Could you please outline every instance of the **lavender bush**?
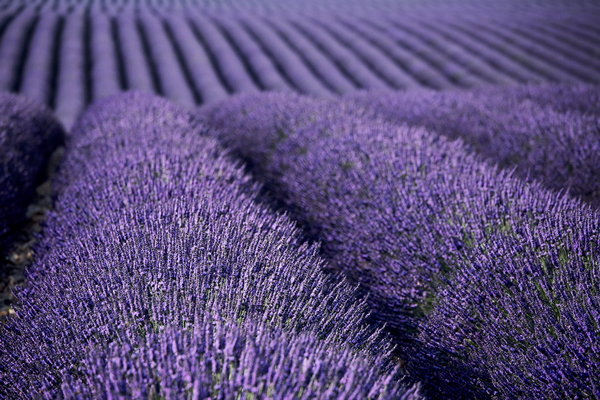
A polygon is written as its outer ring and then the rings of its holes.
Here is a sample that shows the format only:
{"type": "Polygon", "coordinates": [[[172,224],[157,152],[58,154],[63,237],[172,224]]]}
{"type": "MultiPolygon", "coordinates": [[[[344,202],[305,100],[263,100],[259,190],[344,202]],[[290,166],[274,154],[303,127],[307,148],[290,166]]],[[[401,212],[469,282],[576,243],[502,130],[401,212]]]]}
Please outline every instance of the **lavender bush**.
{"type": "Polygon", "coordinates": [[[241,397],[362,398],[419,398],[417,387],[405,388],[400,371],[391,364],[391,348],[378,332],[366,327],[364,305],[356,299],[354,290],[340,278],[331,281],[322,272],[325,263],[316,255],[317,248],[302,243],[291,221],[255,202],[258,189],[212,140],[201,135],[207,131],[195,118],[164,100],[129,93],[93,106],[76,124],[64,162],[55,183],[60,194],[38,249],[36,263],[28,270],[28,286],[18,293],[22,302],[15,315],[1,327],[0,344],[0,395],[12,398],[148,397],[194,398],[212,395],[218,398],[241,397]]]}
{"type": "Polygon", "coordinates": [[[324,245],[323,249],[336,271],[342,271],[367,292],[375,317],[395,333],[411,370],[428,385],[431,395],[459,397],[539,398],[542,393],[551,398],[578,398],[599,396],[593,378],[598,375],[598,273],[600,255],[596,244],[600,233],[600,216],[587,206],[567,196],[550,193],[536,183],[528,183],[478,160],[458,141],[451,141],[423,130],[389,124],[352,104],[319,101],[281,95],[243,96],[203,112],[219,138],[249,162],[257,177],[269,183],[272,194],[284,203],[324,245]]]}
{"type": "Polygon", "coordinates": [[[36,192],[36,188],[43,180],[49,159],[52,153],[62,142],[64,133],[62,128],[49,111],[35,103],[17,95],[5,93],[0,93],[0,148],[2,152],[0,163],[0,254],[4,255],[10,243],[9,231],[24,220],[27,207],[32,201],[36,192]]]}
{"type": "Polygon", "coordinates": [[[210,314],[202,314],[194,328],[162,330],[158,333],[152,332],[133,342],[128,341],[119,345],[113,344],[106,351],[96,352],[86,358],[84,374],[89,377],[85,383],[68,376],[63,388],[68,397],[94,397],[101,393],[129,398],[152,398],[158,396],[170,398],[219,398],[297,398],[302,399],[325,398],[391,398],[405,400],[418,398],[416,390],[400,391],[391,374],[380,376],[371,363],[381,361],[363,357],[336,345],[326,346],[320,338],[308,333],[293,335],[280,328],[271,328],[250,319],[241,324],[219,316],[212,309],[210,314]]]}
{"type": "Polygon", "coordinates": [[[425,91],[407,94],[395,93],[360,94],[355,96],[357,103],[365,106],[387,119],[396,123],[423,126],[452,138],[461,138],[473,150],[502,167],[515,168],[518,175],[525,179],[532,178],[540,181],[547,187],[558,191],[566,190],[596,206],[600,204],[600,114],[596,111],[600,89],[596,86],[576,86],[569,91],[562,86],[530,86],[514,89],[484,89],[477,91],[453,91],[441,92],[425,91]],[[590,101],[575,100],[576,96],[590,101]]]}
{"type": "MultiPolygon", "coordinates": [[[[502,89],[502,95],[512,101],[517,101],[530,100],[544,107],[549,107],[559,112],[577,112],[596,116],[600,115],[600,85],[596,84],[545,84],[541,85],[523,85],[502,89]]],[[[493,91],[492,87],[486,90],[488,94],[493,91]]]]}
{"type": "Polygon", "coordinates": [[[600,297],[598,272],[600,268],[600,215],[563,197],[558,199],[524,191],[521,198],[516,198],[509,204],[510,212],[494,234],[481,235],[490,226],[470,224],[472,255],[460,261],[462,266],[439,294],[434,310],[422,323],[419,342],[424,344],[418,364],[423,375],[436,376],[438,389],[446,382],[451,382],[449,393],[463,397],[465,387],[481,397],[538,399],[600,398],[600,388],[596,378],[600,373],[600,349],[598,321],[600,317],[600,297]]]}

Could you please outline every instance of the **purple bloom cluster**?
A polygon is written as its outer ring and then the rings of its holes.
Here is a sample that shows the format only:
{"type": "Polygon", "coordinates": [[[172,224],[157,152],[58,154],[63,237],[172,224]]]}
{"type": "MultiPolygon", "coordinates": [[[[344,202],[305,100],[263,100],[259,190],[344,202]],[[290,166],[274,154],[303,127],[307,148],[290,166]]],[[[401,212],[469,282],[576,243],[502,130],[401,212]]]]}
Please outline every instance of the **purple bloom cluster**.
{"type": "Polygon", "coordinates": [[[373,93],[356,95],[353,100],[394,123],[422,126],[454,139],[460,138],[473,150],[501,167],[514,168],[521,178],[539,180],[547,187],[558,191],[566,190],[596,206],[600,206],[600,116],[599,104],[600,87],[582,85],[573,87],[547,85],[499,89],[484,89],[477,91],[451,91],[441,92],[425,91],[414,93],[373,93]]]}
{"type": "Polygon", "coordinates": [[[529,183],[484,162],[468,152],[460,141],[452,141],[419,128],[391,124],[350,102],[329,102],[279,94],[240,97],[202,111],[215,135],[247,161],[257,177],[268,184],[272,194],[285,204],[323,245],[324,253],[337,271],[342,271],[367,293],[376,318],[395,332],[411,371],[427,385],[434,396],[520,398],[591,398],[600,396],[595,377],[600,375],[599,327],[600,215],[578,200],[548,191],[534,181],[529,183]]]}
{"type": "Polygon", "coordinates": [[[600,317],[600,247],[600,215],[577,205],[565,198],[554,198],[524,191],[507,207],[510,211],[499,231],[482,235],[490,225],[470,225],[474,249],[469,257],[462,260],[449,285],[440,290],[434,310],[421,324],[419,343],[425,345],[417,362],[422,373],[436,376],[438,387],[448,382],[456,396],[462,395],[463,386],[474,385],[478,397],[486,395],[498,398],[557,399],[599,398],[600,388],[597,378],[600,374],[600,330],[598,324],[600,317]],[[443,370],[437,365],[446,365],[443,370]]]}
{"type": "Polygon", "coordinates": [[[417,386],[405,387],[400,370],[391,363],[391,347],[381,334],[365,325],[365,305],[356,298],[355,290],[339,277],[331,281],[322,271],[326,264],[317,256],[317,248],[303,243],[292,221],[255,201],[259,189],[206,133],[206,129],[194,116],[163,100],[135,93],[103,101],[84,114],[75,126],[56,184],[58,197],[37,251],[38,257],[28,271],[28,285],[17,293],[21,302],[16,314],[0,326],[0,397],[11,398],[156,398],[292,398],[420,398],[417,386]]]}
{"type": "MultiPolygon", "coordinates": [[[[544,107],[549,107],[560,112],[577,112],[596,115],[600,115],[600,85],[584,84],[542,84],[540,85],[519,85],[502,89],[502,95],[507,98],[516,101],[530,100],[544,107]]],[[[491,93],[499,88],[489,87],[484,89],[484,93],[491,93]]]]}
{"type": "Polygon", "coordinates": [[[219,398],[298,398],[303,399],[326,398],[390,398],[407,400],[419,398],[416,390],[399,391],[393,374],[378,375],[371,362],[378,361],[352,352],[338,345],[324,345],[323,340],[310,333],[292,334],[279,327],[270,327],[251,319],[241,324],[217,315],[215,310],[199,316],[193,329],[169,329],[149,333],[133,341],[110,345],[107,350],[94,353],[87,357],[83,373],[88,377],[85,382],[69,374],[62,388],[67,397],[95,398],[100,392],[130,398],[154,398],[161,395],[170,399],[181,398],[185,394],[192,399],[219,398]]]}
{"type": "Polygon", "coordinates": [[[61,126],[48,110],[20,96],[6,93],[0,93],[0,150],[2,154],[0,161],[0,254],[4,255],[10,242],[9,232],[17,224],[21,223],[25,217],[26,208],[31,202],[36,192],[36,187],[42,182],[52,152],[62,143],[64,133],[61,126]]]}

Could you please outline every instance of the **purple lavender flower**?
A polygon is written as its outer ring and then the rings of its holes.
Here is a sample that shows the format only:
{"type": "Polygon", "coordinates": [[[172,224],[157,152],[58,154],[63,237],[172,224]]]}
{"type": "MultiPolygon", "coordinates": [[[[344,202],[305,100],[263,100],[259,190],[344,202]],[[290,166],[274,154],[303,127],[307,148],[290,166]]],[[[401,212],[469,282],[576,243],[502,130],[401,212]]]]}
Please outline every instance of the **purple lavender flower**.
{"type": "Polygon", "coordinates": [[[475,158],[460,141],[452,141],[419,128],[390,124],[352,103],[318,101],[300,97],[271,94],[260,96],[242,96],[203,111],[215,135],[246,160],[257,178],[269,184],[270,192],[294,213],[315,239],[323,240],[323,251],[336,271],[342,271],[368,294],[375,318],[392,330],[411,371],[427,386],[433,396],[521,398],[582,398],[599,396],[594,377],[598,375],[598,288],[600,215],[576,199],[549,192],[536,182],[526,182],[475,158]]]}
{"type": "Polygon", "coordinates": [[[202,314],[193,329],[165,329],[147,334],[133,341],[127,340],[120,344],[112,343],[107,350],[92,352],[83,362],[83,373],[87,378],[84,383],[69,373],[62,387],[66,397],[75,398],[79,397],[92,398],[101,393],[108,397],[149,398],[160,396],[167,398],[210,398],[222,399],[241,398],[393,398],[406,400],[420,398],[415,387],[403,392],[398,390],[399,383],[390,379],[391,375],[379,375],[371,364],[371,360],[338,345],[325,345],[321,339],[308,333],[294,335],[281,328],[271,327],[249,320],[242,324],[222,317],[212,310],[210,314],[202,314]]]}
{"type": "Polygon", "coordinates": [[[559,86],[530,86],[502,89],[485,88],[478,91],[463,91],[400,93],[393,92],[355,95],[354,100],[377,114],[395,123],[423,126],[454,139],[460,138],[473,150],[488,160],[508,169],[516,168],[516,174],[525,179],[539,180],[547,187],[557,191],[566,190],[596,206],[600,206],[600,150],[600,114],[598,108],[599,86],[578,85],[570,89],[559,86]]]}
{"type": "Polygon", "coordinates": [[[399,369],[392,364],[390,344],[365,324],[365,305],[356,298],[354,289],[339,277],[333,281],[323,274],[324,263],[317,255],[316,247],[302,243],[292,221],[255,202],[259,189],[206,134],[206,128],[190,114],[163,100],[135,93],[107,100],[89,109],[75,126],[64,163],[55,182],[59,196],[37,251],[38,258],[28,272],[29,285],[18,293],[22,303],[15,314],[0,329],[0,395],[19,399],[41,394],[46,398],[110,397],[114,396],[182,398],[197,393],[228,399],[231,395],[286,397],[303,389],[305,398],[419,398],[418,387],[405,388],[399,369]]]}

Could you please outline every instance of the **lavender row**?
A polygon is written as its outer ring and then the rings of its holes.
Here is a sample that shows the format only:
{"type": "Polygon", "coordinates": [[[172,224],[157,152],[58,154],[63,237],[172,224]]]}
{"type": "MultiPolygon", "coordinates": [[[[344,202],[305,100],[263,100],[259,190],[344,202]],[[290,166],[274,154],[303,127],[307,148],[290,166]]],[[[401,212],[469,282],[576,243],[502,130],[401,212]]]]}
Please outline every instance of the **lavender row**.
{"type": "Polygon", "coordinates": [[[498,31],[491,31],[483,28],[479,25],[475,26],[467,20],[457,24],[455,21],[448,21],[450,24],[448,28],[457,30],[470,37],[477,36],[480,42],[497,53],[500,53],[514,60],[525,69],[530,71],[539,76],[545,81],[549,81],[553,82],[558,81],[571,82],[576,80],[573,76],[561,69],[554,66],[545,60],[541,60],[527,50],[498,34],[498,31]]]}
{"type": "Polygon", "coordinates": [[[36,188],[45,177],[45,173],[51,154],[62,142],[64,134],[62,127],[46,109],[22,97],[12,94],[0,93],[0,149],[2,149],[2,158],[0,162],[0,255],[4,256],[11,243],[11,231],[25,219],[26,210],[36,193],[36,188]]]}
{"type": "Polygon", "coordinates": [[[597,178],[600,174],[600,114],[590,111],[597,107],[600,90],[595,86],[575,86],[571,89],[565,86],[531,86],[514,89],[488,89],[472,92],[451,91],[438,93],[429,91],[408,94],[390,93],[367,94],[354,96],[357,102],[392,122],[423,126],[454,139],[460,138],[473,150],[502,167],[515,168],[520,177],[539,180],[547,187],[558,191],[566,190],[596,206],[600,205],[600,183],[597,178]],[[538,100],[544,104],[540,105],[527,99],[538,100]]]}
{"type": "Polygon", "coordinates": [[[397,25],[387,22],[385,18],[373,19],[368,19],[364,17],[360,19],[360,23],[366,26],[372,27],[395,42],[399,47],[407,49],[416,55],[416,57],[425,61],[442,74],[446,79],[452,83],[452,86],[467,87],[477,86],[483,84],[483,81],[474,74],[470,74],[465,68],[466,63],[464,59],[458,59],[448,49],[454,46],[450,43],[446,43],[440,44],[436,39],[431,37],[431,32],[427,30],[418,33],[414,31],[403,29],[401,31],[397,25]]]}
{"type": "Polygon", "coordinates": [[[567,57],[571,57],[579,63],[596,69],[600,68],[600,62],[594,53],[596,48],[593,43],[586,41],[584,37],[578,36],[566,29],[559,29],[551,24],[545,24],[543,20],[531,20],[529,24],[525,25],[521,24],[515,24],[516,21],[508,21],[510,24],[509,28],[516,32],[515,33],[523,35],[544,44],[548,48],[554,48],[567,57]]]}
{"type": "Polygon", "coordinates": [[[52,63],[54,62],[52,53],[53,47],[53,41],[57,31],[60,26],[60,19],[55,15],[50,15],[40,19],[32,35],[30,45],[30,51],[31,57],[28,57],[24,65],[22,66],[23,70],[22,80],[19,84],[19,92],[28,98],[35,99],[42,103],[49,103],[52,101],[51,84],[52,63]]]}
{"type": "Polygon", "coordinates": [[[75,13],[65,17],[58,59],[56,98],[54,105],[54,110],[57,116],[66,127],[70,128],[91,97],[90,91],[91,87],[91,79],[89,79],[90,70],[86,69],[86,54],[84,38],[84,15],[75,13]]]}
{"type": "Polygon", "coordinates": [[[347,16],[341,16],[340,20],[348,29],[353,31],[360,35],[370,42],[372,46],[378,48],[383,52],[389,55],[392,60],[423,85],[432,87],[438,89],[446,89],[453,86],[451,82],[446,78],[442,72],[436,70],[427,60],[423,60],[416,54],[403,46],[396,44],[393,39],[384,34],[374,26],[366,22],[362,22],[354,18],[350,18],[347,16]]]}
{"type": "Polygon", "coordinates": [[[118,93],[123,90],[122,83],[123,77],[120,76],[120,67],[119,62],[123,62],[118,55],[116,39],[112,33],[112,25],[111,20],[108,16],[100,14],[95,14],[88,20],[90,32],[89,37],[91,50],[90,51],[93,62],[91,63],[92,99],[96,101],[118,93]]]}
{"type": "Polygon", "coordinates": [[[234,50],[227,40],[209,18],[207,18],[196,13],[189,17],[191,26],[207,49],[214,55],[216,67],[215,70],[220,72],[226,82],[233,91],[238,92],[252,93],[258,90],[257,84],[253,81],[251,76],[244,68],[243,61],[236,54],[234,50]]]}
{"type": "Polygon", "coordinates": [[[191,107],[197,103],[195,100],[192,90],[193,86],[187,81],[182,69],[182,64],[178,62],[178,58],[173,45],[168,39],[165,33],[161,19],[149,13],[143,12],[137,20],[145,54],[151,67],[155,67],[153,73],[158,93],[163,94],[179,104],[191,107]]]}
{"type": "Polygon", "coordinates": [[[17,292],[21,303],[15,314],[0,327],[0,398],[112,398],[121,397],[206,398],[254,397],[347,398],[419,398],[418,387],[404,388],[398,367],[392,366],[389,344],[365,324],[365,305],[356,298],[353,288],[341,279],[330,280],[321,272],[326,263],[317,256],[317,247],[302,243],[292,221],[255,202],[259,189],[211,139],[201,135],[207,131],[194,117],[164,100],[131,93],[93,106],[76,124],[64,162],[55,181],[58,196],[37,251],[37,259],[28,271],[28,286],[17,292]]]}
{"type": "Polygon", "coordinates": [[[374,72],[369,66],[364,64],[356,54],[350,49],[346,48],[346,45],[330,35],[323,26],[314,21],[301,17],[288,17],[289,22],[312,42],[336,64],[339,69],[343,71],[345,75],[351,78],[359,88],[372,89],[378,89],[388,87],[385,81],[374,72]]]}
{"type": "Polygon", "coordinates": [[[241,24],[233,19],[226,17],[217,17],[213,19],[214,23],[220,27],[222,33],[230,38],[232,44],[238,53],[238,57],[246,60],[254,74],[259,85],[263,89],[277,91],[292,91],[291,82],[286,81],[286,77],[282,75],[281,70],[277,70],[276,66],[273,62],[261,49],[255,40],[254,41],[241,24]]]}
{"type": "Polygon", "coordinates": [[[315,77],[304,63],[299,54],[294,52],[280,39],[278,35],[261,20],[256,21],[256,18],[243,18],[240,23],[246,26],[248,32],[255,38],[256,42],[261,44],[268,52],[272,53],[276,63],[278,63],[280,69],[284,71],[288,75],[292,85],[296,88],[298,92],[320,97],[328,97],[332,93],[315,77]]]}
{"type": "Polygon", "coordinates": [[[592,0],[568,1],[564,0],[544,1],[535,0],[527,1],[504,1],[500,2],[486,1],[472,1],[424,0],[418,3],[389,0],[379,0],[366,3],[358,0],[332,0],[322,1],[310,0],[300,3],[292,1],[258,0],[247,0],[243,1],[235,0],[179,0],[173,1],[151,0],[141,3],[134,0],[89,0],[85,1],[65,0],[54,1],[42,0],[28,0],[24,2],[17,2],[13,0],[4,0],[5,7],[15,7],[24,3],[40,11],[67,11],[81,9],[115,13],[125,11],[133,11],[141,9],[149,9],[157,11],[201,9],[225,13],[231,13],[258,12],[266,14],[284,11],[307,12],[335,12],[339,11],[362,12],[394,10],[407,12],[450,10],[458,9],[462,11],[515,9],[521,12],[526,11],[562,11],[566,10],[582,12],[599,10],[597,4],[592,0]]]}
{"type": "Polygon", "coordinates": [[[569,74],[571,81],[573,79],[586,82],[592,82],[597,81],[600,77],[597,68],[590,64],[590,60],[578,60],[572,57],[565,56],[562,49],[555,44],[547,41],[546,36],[540,37],[538,33],[534,39],[521,32],[514,32],[510,29],[505,29],[503,25],[511,25],[511,19],[507,23],[489,16],[483,17],[480,15],[472,15],[465,18],[465,25],[471,24],[478,30],[484,29],[488,30],[496,36],[511,44],[513,48],[520,48],[526,51],[529,58],[533,56],[542,63],[544,62],[561,71],[559,78],[563,81],[567,81],[568,78],[561,73],[569,74]]]}
{"type": "Polygon", "coordinates": [[[269,184],[270,191],[304,224],[310,235],[323,241],[323,254],[331,261],[334,271],[341,271],[366,292],[376,320],[387,325],[401,346],[401,356],[418,379],[427,384],[432,397],[585,398],[600,395],[594,380],[599,373],[598,320],[600,253],[596,244],[600,234],[600,216],[585,205],[565,195],[552,194],[536,183],[527,183],[476,159],[462,144],[417,128],[390,124],[355,105],[341,102],[320,102],[299,97],[275,95],[243,96],[202,112],[218,137],[249,163],[256,177],[269,184]]]}
{"type": "Polygon", "coordinates": [[[281,38],[285,40],[288,45],[304,58],[307,65],[313,72],[332,92],[339,93],[348,93],[357,89],[350,80],[336,67],[335,63],[316,47],[312,44],[308,38],[303,35],[296,29],[285,21],[277,19],[271,20],[264,20],[267,24],[271,24],[281,38]]]}
{"type": "Polygon", "coordinates": [[[225,13],[212,15],[199,9],[176,13],[144,11],[118,13],[114,15],[92,8],[87,13],[77,7],[67,13],[49,12],[43,14],[26,7],[5,18],[6,28],[0,26],[0,88],[23,93],[54,108],[65,125],[69,127],[89,102],[126,89],[135,89],[161,94],[188,106],[220,100],[230,93],[249,92],[258,90],[293,91],[323,97],[336,93],[344,94],[361,89],[478,87],[493,83],[507,85],[527,82],[586,81],[597,82],[600,78],[595,69],[595,30],[585,22],[594,17],[574,13],[563,16],[540,11],[523,13],[515,25],[508,13],[500,10],[494,17],[482,10],[405,13],[373,10],[361,13],[308,13],[297,15],[281,11],[276,15],[225,13]],[[563,34],[552,26],[570,24],[572,29],[563,34]]]}
{"type": "Polygon", "coordinates": [[[1,38],[0,47],[0,59],[3,61],[0,64],[0,90],[5,91],[13,91],[17,85],[17,75],[19,71],[19,61],[27,40],[27,34],[30,29],[35,26],[36,16],[32,11],[26,9],[13,17],[9,22],[1,38]]]}
{"type": "Polygon", "coordinates": [[[345,48],[353,50],[356,55],[367,67],[385,81],[388,87],[399,89],[408,89],[423,86],[411,75],[406,73],[403,69],[399,68],[387,54],[363,39],[362,35],[358,34],[345,26],[341,25],[336,21],[330,18],[315,18],[316,24],[323,28],[329,35],[343,45],[345,48]]]}
{"type": "Polygon", "coordinates": [[[205,103],[221,100],[228,96],[228,91],[218,76],[203,45],[197,39],[189,23],[179,15],[174,15],[165,17],[165,28],[170,34],[172,43],[177,45],[187,67],[190,78],[201,97],[199,100],[205,103]]]}
{"type": "Polygon", "coordinates": [[[114,43],[120,43],[124,60],[124,67],[126,79],[126,87],[131,90],[142,91],[152,93],[158,91],[151,70],[151,64],[148,60],[141,35],[141,30],[134,15],[130,13],[125,13],[116,17],[117,27],[117,36],[114,43]]]}
{"type": "Polygon", "coordinates": [[[434,23],[424,24],[420,21],[401,21],[402,29],[406,29],[419,36],[428,37],[437,43],[437,47],[441,52],[445,52],[468,70],[467,74],[475,75],[485,82],[506,83],[516,80],[522,82],[535,82],[545,79],[539,73],[523,66],[503,51],[499,51],[488,42],[484,42],[480,38],[457,29],[451,29],[438,21],[434,23]]]}

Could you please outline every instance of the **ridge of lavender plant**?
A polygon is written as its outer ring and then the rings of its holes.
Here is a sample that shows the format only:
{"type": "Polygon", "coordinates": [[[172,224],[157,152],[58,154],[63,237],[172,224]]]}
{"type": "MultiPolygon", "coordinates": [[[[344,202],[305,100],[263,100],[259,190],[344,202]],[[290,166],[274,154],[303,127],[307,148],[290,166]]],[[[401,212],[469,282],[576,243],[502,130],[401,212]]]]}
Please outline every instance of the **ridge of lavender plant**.
{"type": "Polygon", "coordinates": [[[46,180],[36,188],[34,198],[28,206],[26,213],[26,220],[19,224],[18,229],[13,230],[10,235],[13,240],[9,250],[0,266],[0,320],[14,313],[14,307],[16,300],[14,296],[14,288],[25,283],[24,272],[31,263],[35,255],[33,250],[38,240],[49,212],[53,205],[51,182],[65,148],[61,146],[52,154],[45,170],[46,180]]]}
{"type": "Polygon", "coordinates": [[[0,328],[0,398],[90,398],[135,397],[194,398],[198,396],[287,397],[301,394],[301,398],[420,398],[418,386],[405,387],[400,369],[392,362],[390,342],[365,324],[365,304],[357,298],[354,288],[338,277],[333,281],[323,274],[324,261],[318,257],[316,246],[303,243],[291,220],[254,201],[259,189],[214,141],[204,135],[206,128],[189,113],[161,99],[136,93],[118,96],[99,103],[86,112],[76,124],[55,183],[57,199],[40,243],[35,263],[28,269],[28,286],[17,292],[22,304],[0,328]]]}
{"type": "Polygon", "coordinates": [[[339,345],[325,345],[321,339],[308,332],[294,335],[282,328],[266,326],[252,319],[240,324],[218,315],[215,309],[209,313],[202,314],[193,329],[172,328],[150,333],[133,341],[127,339],[121,344],[112,343],[106,351],[95,352],[86,358],[84,374],[88,377],[85,383],[68,376],[64,386],[68,397],[92,398],[99,393],[109,393],[130,398],[155,398],[159,392],[167,398],[181,398],[182,393],[189,393],[189,398],[315,398],[391,398],[405,400],[420,398],[414,388],[402,392],[394,391],[396,385],[390,375],[378,377],[371,364],[372,360],[356,354],[339,345]],[[382,387],[389,391],[390,396],[383,395],[382,387]],[[357,388],[357,382],[362,382],[365,386],[357,388]],[[357,373],[364,373],[366,377],[357,377],[357,373]]]}
{"type": "Polygon", "coordinates": [[[36,188],[43,180],[50,157],[53,152],[63,142],[64,132],[60,124],[46,108],[21,96],[8,93],[0,93],[0,148],[2,152],[0,163],[0,255],[4,257],[10,246],[12,241],[10,232],[25,220],[27,207],[32,201],[36,193],[36,188]]]}
{"type": "MultiPolygon", "coordinates": [[[[543,106],[547,106],[557,111],[562,112],[576,111],[585,114],[597,115],[600,114],[600,85],[596,84],[538,84],[534,85],[519,85],[503,88],[502,91],[503,96],[511,96],[516,100],[529,99],[543,106]]],[[[499,88],[489,88],[479,89],[484,93],[492,94],[499,88]]]]}
{"type": "Polygon", "coordinates": [[[545,85],[498,89],[486,88],[474,91],[452,91],[442,92],[424,91],[408,94],[395,92],[354,95],[352,100],[394,123],[423,126],[453,139],[460,138],[475,152],[504,168],[514,169],[521,178],[539,180],[547,187],[556,191],[566,191],[588,202],[596,207],[600,206],[600,111],[599,105],[600,87],[592,85],[576,85],[569,87],[562,85],[545,85]]]}
{"type": "Polygon", "coordinates": [[[413,374],[426,386],[432,397],[557,398],[591,398],[600,396],[594,377],[600,374],[598,333],[600,215],[588,206],[567,195],[550,192],[536,182],[527,182],[480,160],[461,143],[414,127],[400,126],[376,118],[372,112],[348,103],[319,101],[297,96],[267,94],[260,96],[239,96],[201,112],[216,137],[247,161],[257,179],[268,183],[272,194],[284,203],[314,237],[323,241],[323,252],[337,272],[342,271],[368,293],[375,318],[391,327],[413,374]]]}

